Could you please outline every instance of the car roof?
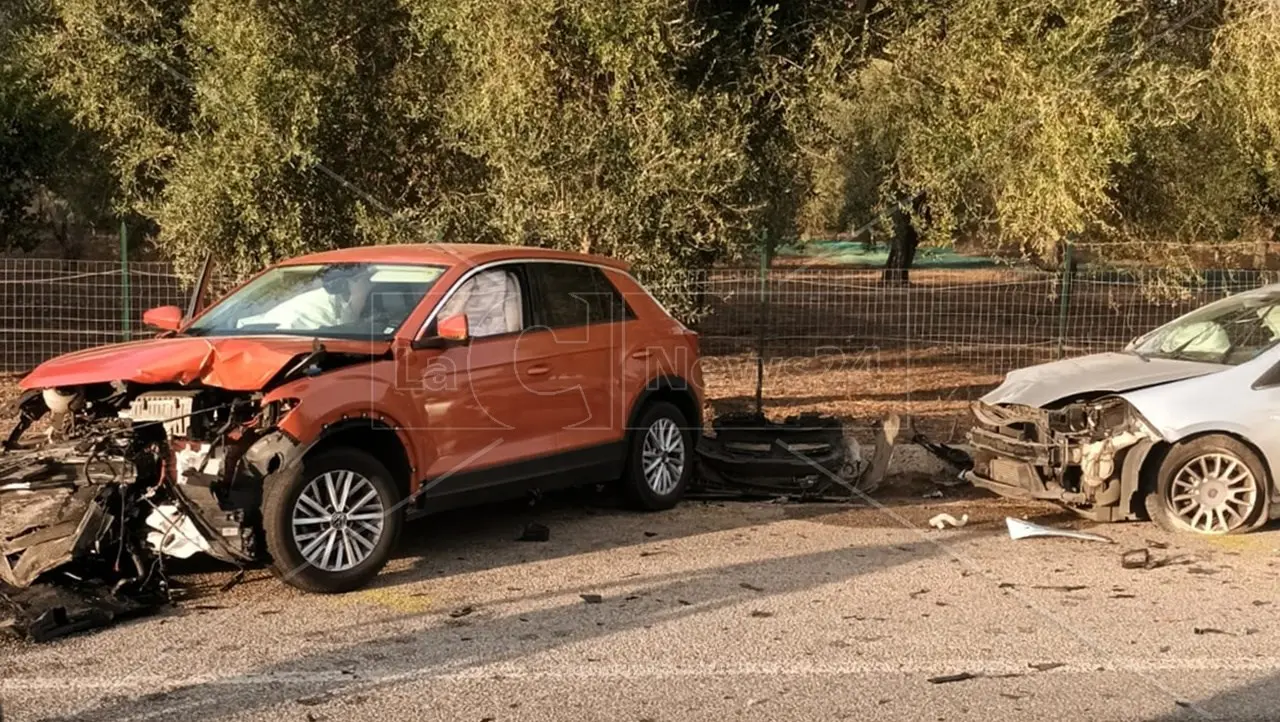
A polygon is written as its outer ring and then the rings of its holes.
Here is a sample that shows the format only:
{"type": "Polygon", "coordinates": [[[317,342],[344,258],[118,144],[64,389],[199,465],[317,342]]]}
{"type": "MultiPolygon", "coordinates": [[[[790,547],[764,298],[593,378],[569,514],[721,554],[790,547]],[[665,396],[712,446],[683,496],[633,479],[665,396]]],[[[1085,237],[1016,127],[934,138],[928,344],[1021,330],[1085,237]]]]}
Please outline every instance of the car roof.
{"type": "Polygon", "coordinates": [[[281,265],[354,262],[457,265],[473,266],[496,261],[518,260],[567,261],[600,265],[624,271],[629,271],[629,263],[603,256],[554,250],[534,247],[471,243],[443,243],[439,244],[411,244],[359,246],[305,255],[284,261],[281,265]]]}

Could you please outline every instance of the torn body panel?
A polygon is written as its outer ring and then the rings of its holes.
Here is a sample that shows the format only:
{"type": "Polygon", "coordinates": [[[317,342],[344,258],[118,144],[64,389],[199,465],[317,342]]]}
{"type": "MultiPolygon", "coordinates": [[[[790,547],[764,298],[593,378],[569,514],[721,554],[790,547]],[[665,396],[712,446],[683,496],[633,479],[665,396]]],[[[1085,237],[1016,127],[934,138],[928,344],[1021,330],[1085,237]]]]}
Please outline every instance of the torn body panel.
{"type": "Polygon", "coordinates": [[[968,436],[974,448],[974,468],[965,474],[971,482],[1005,496],[1056,501],[1093,520],[1108,521],[1134,518],[1138,513],[1131,500],[1139,485],[1139,473],[1146,455],[1160,437],[1127,402],[1115,396],[1073,403],[1052,410],[1021,405],[978,402],[972,406],[975,423],[968,436]]]}
{"type": "Polygon", "coordinates": [[[0,611],[8,609],[8,624],[33,637],[80,629],[89,620],[111,621],[119,614],[141,612],[166,599],[163,556],[184,558],[200,551],[236,565],[263,561],[259,508],[264,477],[297,454],[297,445],[266,424],[281,413],[278,403],[264,407],[257,398],[210,388],[158,389],[119,383],[78,387],[55,394],[24,394],[19,425],[0,457],[0,611]],[[38,607],[50,599],[75,602],[55,609],[38,607]],[[51,584],[60,588],[57,593],[26,591],[51,584]],[[60,394],[76,397],[64,404],[60,394]],[[46,428],[34,432],[36,421],[46,428]]]}

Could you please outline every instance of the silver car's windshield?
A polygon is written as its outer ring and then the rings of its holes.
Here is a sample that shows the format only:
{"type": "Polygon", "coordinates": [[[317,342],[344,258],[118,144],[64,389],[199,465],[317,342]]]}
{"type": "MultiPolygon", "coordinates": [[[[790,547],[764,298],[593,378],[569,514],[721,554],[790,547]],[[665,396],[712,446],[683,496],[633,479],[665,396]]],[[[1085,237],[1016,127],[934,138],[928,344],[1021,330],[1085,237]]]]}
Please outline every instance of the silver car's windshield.
{"type": "Polygon", "coordinates": [[[208,336],[276,334],[362,339],[389,339],[446,269],[442,266],[357,263],[337,263],[320,265],[288,265],[270,269],[216,304],[185,330],[188,335],[208,336]]]}
{"type": "Polygon", "coordinates": [[[1210,304],[1153,331],[1135,341],[1128,350],[1148,358],[1172,358],[1231,365],[1238,365],[1254,358],[1280,341],[1280,292],[1239,294],[1210,304]]]}

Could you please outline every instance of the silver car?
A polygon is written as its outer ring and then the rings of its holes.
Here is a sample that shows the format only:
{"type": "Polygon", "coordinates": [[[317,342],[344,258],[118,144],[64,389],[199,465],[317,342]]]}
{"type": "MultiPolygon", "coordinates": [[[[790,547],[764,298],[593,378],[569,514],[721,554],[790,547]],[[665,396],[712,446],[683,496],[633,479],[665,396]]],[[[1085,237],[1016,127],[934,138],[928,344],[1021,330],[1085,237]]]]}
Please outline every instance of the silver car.
{"type": "Polygon", "coordinates": [[[1200,308],[1132,341],[1122,352],[1097,354],[1030,367],[1008,373],[1002,384],[973,404],[974,425],[968,436],[974,450],[974,466],[966,475],[971,482],[1005,496],[1053,500],[1099,522],[1149,518],[1165,529],[1215,535],[1251,530],[1280,514],[1280,504],[1272,504],[1277,485],[1272,472],[1280,461],[1280,283],[1228,297],[1200,308]]]}

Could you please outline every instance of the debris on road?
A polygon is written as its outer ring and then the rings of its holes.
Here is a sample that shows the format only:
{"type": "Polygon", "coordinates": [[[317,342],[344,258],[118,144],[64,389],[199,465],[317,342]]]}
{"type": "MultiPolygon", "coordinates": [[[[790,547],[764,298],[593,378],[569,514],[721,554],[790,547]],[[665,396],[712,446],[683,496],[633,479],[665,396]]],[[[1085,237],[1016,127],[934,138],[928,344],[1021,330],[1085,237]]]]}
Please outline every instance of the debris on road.
{"type": "Polygon", "coordinates": [[[1059,668],[1066,666],[1066,663],[1058,662],[1046,662],[1044,663],[1029,663],[1028,667],[1039,672],[1044,672],[1059,668]]]}
{"type": "Polygon", "coordinates": [[[602,603],[603,599],[602,595],[593,593],[587,593],[585,594],[580,594],[581,599],[588,604],[597,604],[602,603]]]}
{"type": "Polygon", "coordinates": [[[1011,538],[1015,540],[1032,537],[1039,537],[1043,536],[1075,539],[1085,541],[1097,541],[1107,543],[1115,543],[1111,538],[1097,534],[1073,530],[1065,530],[1041,525],[1010,517],[1006,517],[1006,524],[1011,538]]]}
{"type": "Polygon", "coordinates": [[[550,535],[550,529],[544,525],[535,522],[527,524],[521,535],[515,541],[530,542],[544,542],[549,541],[550,535]]]}
{"type": "Polygon", "coordinates": [[[810,500],[828,499],[845,500],[855,496],[853,490],[863,465],[857,445],[847,443],[843,422],[834,417],[810,414],[789,417],[780,423],[756,413],[725,414],[713,420],[711,434],[702,436],[697,448],[701,481],[699,491],[718,496],[726,494],[758,498],[776,498],[810,500]]]}
{"type": "Polygon", "coordinates": [[[961,518],[957,520],[953,515],[945,513],[940,513],[929,519],[928,524],[937,529],[941,530],[949,526],[956,528],[964,527],[970,518],[967,514],[962,514],[961,518]]]}
{"type": "Polygon", "coordinates": [[[113,622],[154,613],[169,601],[162,584],[148,584],[130,589],[123,586],[117,593],[107,582],[99,580],[74,580],[67,578],[55,583],[41,582],[19,589],[0,583],[0,631],[7,630],[30,641],[39,643],[109,625],[113,622]]]}
{"type": "Polygon", "coordinates": [[[1209,627],[1195,627],[1192,632],[1196,635],[1216,635],[1237,636],[1221,629],[1209,627]]]}
{"type": "Polygon", "coordinates": [[[927,499],[932,499],[943,498],[945,493],[940,489],[936,489],[922,495],[922,498],[927,499]]]}
{"type": "Polygon", "coordinates": [[[1161,557],[1154,556],[1147,547],[1124,551],[1121,556],[1121,567],[1125,569],[1138,569],[1151,570],[1174,564],[1188,563],[1190,559],[1186,554],[1161,557]]]}
{"type": "MultiPolygon", "coordinates": [[[[963,450],[943,443],[933,442],[920,433],[915,431],[911,439],[911,443],[921,446],[941,461],[959,472],[971,469],[974,464],[972,457],[963,450]]],[[[952,485],[962,483],[963,479],[957,479],[952,485]]]]}
{"type": "Polygon", "coordinates": [[[470,606],[466,606],[449,611],[449,617],[454,618],[459,618],[470,615],[474,612],[474,607],[470,606]]]}
{"type": "Polygon", "coordinates": [[[970,672],[963,672],[954,674],[937,676],[928,678],[928,682],[935,684],[943,684],[964,681],[978,678],[983,675],[970,672]]]}

